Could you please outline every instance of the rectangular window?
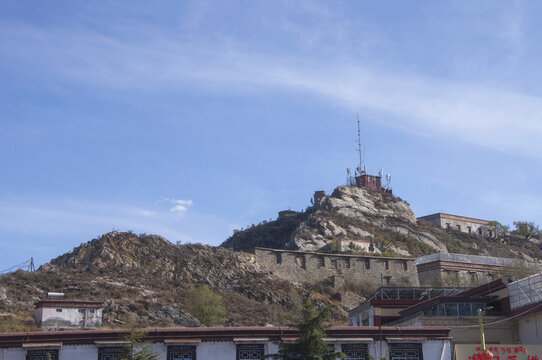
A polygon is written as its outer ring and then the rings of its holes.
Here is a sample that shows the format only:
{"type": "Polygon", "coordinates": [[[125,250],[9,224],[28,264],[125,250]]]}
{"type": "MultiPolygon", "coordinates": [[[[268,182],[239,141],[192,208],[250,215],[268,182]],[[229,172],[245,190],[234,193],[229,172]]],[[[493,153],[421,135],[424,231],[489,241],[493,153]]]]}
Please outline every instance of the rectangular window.
{"type": "Polygon", "coordinates": [[[483,232],[482,228],[478,228],[478,234],[481,235],[483,234],[483,232]]]}
{"type": "Polygon", "coordinates": [[[366,269],[370,269],[370,259],[365,259],[365,267],[366,269]]]}
{"type": "Polygon", "coordinates": [[[472,228],[473,227],[469,226],[467,228],[469,234],[473,233],[472,232],[472,228]]]}
{"type": "Polygon", "coordinates": [[[451,228],[450,223],[446,223],[446,228],[449,229],[451,228]]]}
{"type": "Polygon", "coordinates": [[[389,270],[389,260],[385,260],[385,269],[388,270],[389,270]]]}
{"type": "Polygon", "coordinates": [[[368,345],[366,344],[342,344],[342,350],[341,350],[346,356],[346,360],[365,360],[369,358],[368,355],[368,345]]]}
{"type": "Polygon", "coordinates": [[[303,256],[296,256],[295,261],[296,259],[296,263],[300,268],[305,269],[306,269],[305,257],[303,256]]]}
{"type": "Polygon", "coordinates": [[[26,355],[26,360],[58,360],[59,349],[48,349],[46,350],[29,350],[26,355]]]}
{"type": "Polygon", "coordinates": [[[325,267],[325,258],[323,257],[318,257],[318,267],[322,268],[325,267]]]}
{"type": "Polygon", "coordinates": [[[100,347],[98,350],[98,360],[117,360],[121,358],[123,352],[123,348],[121,347],[100,347]]]}
{"type": "Polygon", "coordinates": [[[282,262],[282,254],[280,253],[275,253],[275,259],[277,264],[281,264],[282,262]]]}
{"type": "Polygon", "coordinates": [[[332,259],[331,262],[331,266],[335,268],[337,268],[337,261],[336,259],[332,259]]]}
{"type": "Polygon", "coordinates": [[[83,309],[78,309],[79,314],[80,313],[84,313],[86,311],[83,309]]]}
{"type": "Polygon", "coordinates": [[[236,360],[263,360],[264,354],[264,344],[237,344],[237,353],[236,360]]]}
{"type": "Polygon", "coordinates": [[[196,360],[196,346],[168,346],[167,351],[167,360],[196,360]]]}
{"type": "Polygon", "coordinates": [[[57,307],[56,312],[62,312],[62,309],[58,309],[57,307]]]}
{"type": "Polygon", "coordinates": [[[416,343],[390,343],[390,349],[389,356],[390,360],[423,360],[422,344],[416,343]]]}
{"type": "Polygon", "coordinates": [[[407,261],[403,261],[403,267],[404,271],[407,271],[408,269],[408,265],[407,261]]]}
{"type": "Polygon", "coordinates": [[[457,230],[460,231],[461,231],[461,225],[457,225],[457,230]]]}
{"type": "Polygon", "coordinates": [[[344,264],[345,268],[350,268],[350,260],[351,259],[347,258],[345,259],[344,260],[344,264]]]}
{"type": "Polygon", "coordinates": [[[91,312],[89,313],[95,313],[95,310],[93,309],[88,310],[91,312]]]}

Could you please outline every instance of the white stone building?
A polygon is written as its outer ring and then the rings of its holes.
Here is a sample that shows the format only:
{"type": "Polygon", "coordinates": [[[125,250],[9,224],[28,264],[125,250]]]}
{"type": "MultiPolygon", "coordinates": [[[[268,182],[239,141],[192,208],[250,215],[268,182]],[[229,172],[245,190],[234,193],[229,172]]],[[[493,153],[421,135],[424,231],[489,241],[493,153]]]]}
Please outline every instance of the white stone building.
{"type": "Polygon", "coordinates": [[[36,303],[35,316],[36,325],[40,328],[51,330],[76,329],[97,329],[101,328],[102,320],[102,312],[103,302],[87,301],[63,300],[44,300],[36,303]]]}

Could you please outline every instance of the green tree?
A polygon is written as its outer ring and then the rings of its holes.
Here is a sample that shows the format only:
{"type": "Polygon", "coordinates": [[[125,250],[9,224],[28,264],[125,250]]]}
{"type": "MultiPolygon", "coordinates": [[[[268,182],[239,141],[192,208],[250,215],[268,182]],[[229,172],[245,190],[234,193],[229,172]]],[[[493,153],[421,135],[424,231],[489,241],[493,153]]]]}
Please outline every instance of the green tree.
{"type": "Polygon", "coordinates": [[[496,235],[506,235],[509,233],[510,229],[511,228],[507,225],[504,225],[499,222],[494,220],[495,221],[490,221],[487,226],[494,231],[496,235]]]}
{"type": "Polygon", "coordinates": [[[136,328],[133,322],[130,322],[130,327],[128,332],[125,337],[125,343],[123,347],[123,352],[119,360],[154,360],[158,359],[158,354],[152,352],[150,344],[145,344],[143,339],[146,333],[136,328]]]}
{"type": "Polygon", "coordinates": [[[223,305],[221,296],[215,293],[205,285],[202,285],[197,287],[192,286],[189,291],[187,301],[191,314],[197,318],[200,322],[206,326],[209,326],[215,324],[221,324],[225,322],[227,312],[223,305]]]}
{"type": "Polygon", "coordinates": [[[279,353],[266,356],[278,360],[334,360],[338,357],[342,359],[346,358],[345,354],[341,352],[335,352],[334,348],[330,347],[323,339],[325,335],[325,329],[330,326],[326,324],[332,308],[325,308],[320,311],[316,310],[315,306],[310,303],[308,299],[304,299],[302,315],[303,320],[299,323],[295,325],[299,331],[299,341],[295,343],[281,343],[279,347],[279,353]]]}
{"type": "Polygon", "coordinates": [[[513,233],[520,236],[524,236],[527,240],[528,239],[535,237],[541,237],[542,233],[538,226],[533,222],[521,221],[515,221],[514,223],[515,229],[513,233]]]}

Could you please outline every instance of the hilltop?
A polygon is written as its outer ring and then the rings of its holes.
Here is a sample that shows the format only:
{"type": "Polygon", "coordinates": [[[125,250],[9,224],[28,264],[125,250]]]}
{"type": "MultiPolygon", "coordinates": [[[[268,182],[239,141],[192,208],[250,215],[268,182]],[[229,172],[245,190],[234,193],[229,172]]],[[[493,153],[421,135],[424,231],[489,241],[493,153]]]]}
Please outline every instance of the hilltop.
{"type": "Polygon", "coordinates": [[[307,251],[321,251],[332,250],[337,241],[342,242],[342,249],[356,251],[355,247],[348,248],[348,243],[373,243],[374,247],[372,254],[411,256],[415,257],[436,252],[445,252],[526,259],[532,261],[541,258],[541,253],[536,244],[519,237],[505,236],[497,238],[487,237],[450,230],[446,230],[423,221],[418,221],[409,204],[405,201],[388,193],[382,193],[366,188],[351,186],[339,186],[329,195],[325,196],[304,212],[284,212],[274,221],[263,223],[246,230],[236,232],[220,246],[237,250],[248,250],[256,246],[283,249],[295,249],[307,251]]]}

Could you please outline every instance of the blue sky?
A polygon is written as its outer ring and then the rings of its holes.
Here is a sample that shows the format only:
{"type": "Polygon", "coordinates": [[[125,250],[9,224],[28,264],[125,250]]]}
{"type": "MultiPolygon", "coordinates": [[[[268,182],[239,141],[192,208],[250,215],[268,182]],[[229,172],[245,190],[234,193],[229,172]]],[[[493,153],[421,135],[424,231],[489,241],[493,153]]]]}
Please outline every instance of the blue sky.
{"type": "Polygon", "coordinates": [[[328,1],[133,1],[5,1],[0,2],[0,241],[0,271],[34,256],[40,264],[111,229],[160,234],[173,241],[219,244],[237,228],[275,218],[280,209],[305,209],[314,190],[330,190],[345,183],[346,167],[355,167],[356,112],[361,120],[366,162],[369,172],[391,172],[394,193],[409,202],[418,216],[441,211],[511,223],[515,220],[542,222],[542,73],[539,66],[542,55],[542,2],[328,1]]]}

